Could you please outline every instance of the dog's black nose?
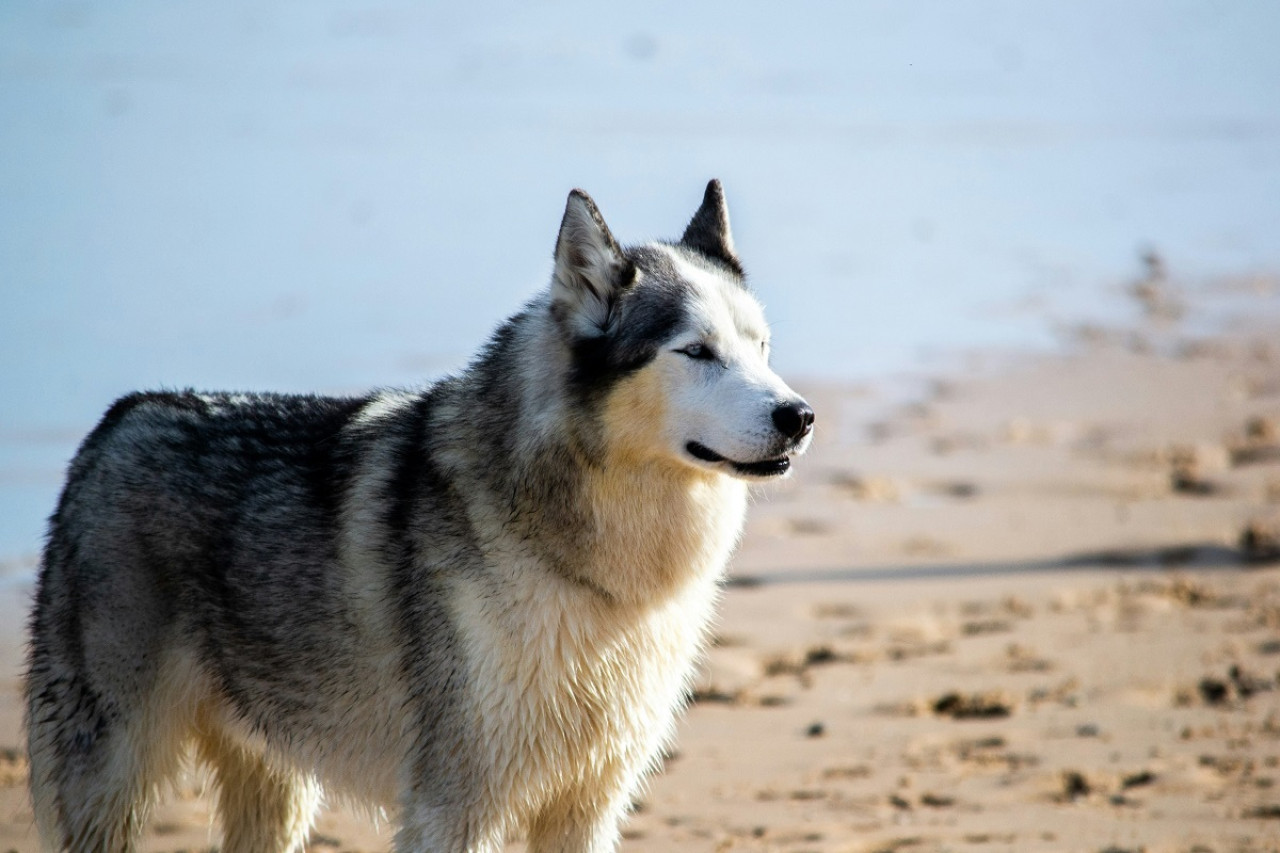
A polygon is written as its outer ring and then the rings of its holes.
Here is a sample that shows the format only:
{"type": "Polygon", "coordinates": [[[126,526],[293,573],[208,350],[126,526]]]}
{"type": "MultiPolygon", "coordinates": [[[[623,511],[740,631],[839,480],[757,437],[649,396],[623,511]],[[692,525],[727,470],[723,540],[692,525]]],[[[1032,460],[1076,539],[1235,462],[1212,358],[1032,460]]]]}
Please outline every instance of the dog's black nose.
{"type": "Polygon", "coordinates": [[[798,439],[808,434],[813,428],[814,416],[813,410],[804,402],[794,402],[781,405],[774,409],[772,416],[773,423],[779,432],[791,439],[798,439]]]}

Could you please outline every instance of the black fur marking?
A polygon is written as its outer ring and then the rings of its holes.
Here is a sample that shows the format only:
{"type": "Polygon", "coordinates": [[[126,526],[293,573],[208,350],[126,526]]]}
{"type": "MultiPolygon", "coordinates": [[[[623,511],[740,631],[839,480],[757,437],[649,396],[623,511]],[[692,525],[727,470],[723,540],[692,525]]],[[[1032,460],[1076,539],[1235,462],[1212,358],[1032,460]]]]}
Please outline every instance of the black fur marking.
{"type": "MultiPolygon", "coordinates": [[[[464,669],[450,614],[446,608],[447,594],[428,591],[444,582],[446,575],[479,565],[483,561],[474,545],[478,538],[464,510],[465,502],[435,460],[438,438],[431,429],[435,408],[455,385],[448,379],[395,414],[379,428],[391,435],[395,445],[389,468],[396,473],[385,485],[382,552],[388,566],[388,582],[403,651],[400,664],[417,717],[418,730],[428,735],[418,746],[421,777],[416,783],[432,787],[438,797],[462,796],[461,779],[444,778],[462,772],[450,741],[431,737],[433,733],[449,728],[465,731],[470,722],[463,720],[459,706],[464,669]]],[[[506,328],[497,334],[486,351],[491,355],[510,343],[513,330],[506,328]]]]}
{"type": "Polygon", "coordinates": [[[607,332],[598,336],[577,339],[570,342],[572,354],[571,387],[586,400],[593,401],[599,399],[620,380],[644,367],[687,320],[687,307],[693,287],[681,278],[669,256],[661,251],[646,247],[628,250],[627,257],[638,271],[637,284],[617,295],[612,311],[614,318],[607,332]]]}
{"type": "Polygon", "coordinates": [[[445,503],[441,500],[450,488],[429,457],[428,430],[433,405],[431,397],[425,394],[396,416],[394,428],[398,434],[390,468],[395,474],[386,485],[383,554],[390,568],[389,577],[393,601],[400,604],[398,611],[399,631],[406,648],[401,662],[410,684],[415,684],[412,661],[431,659],[422,652],[421,614],[412,608],[416,597],[411,591],[435,579],[423,576],[425,555],[420,548],[418,534],[439,532],[418,530],[414,521],[419,518],[431,518],[435,524],[451,525],[453,518],[436,516],[428,502],[445,503]]]}
{"type": "MultiPolygon", "coordinates": [[[[387,533],[386,549],[391,562],[402,572],[411,568],[416,562],[416,547],[411,534],[410,525],[419,507],[420,496],[429,485],[439,488],[439,483],[427,484],[427,427],[431,406],[430,397],[423,395],[397,417],[396,428],[401,432],[391,466],[394,476],[388,483],[386,495],[387,514],[384,520],[387,533]]],[[[432,470],[432,480],[439,480],[438,474],[432,470]]]]}

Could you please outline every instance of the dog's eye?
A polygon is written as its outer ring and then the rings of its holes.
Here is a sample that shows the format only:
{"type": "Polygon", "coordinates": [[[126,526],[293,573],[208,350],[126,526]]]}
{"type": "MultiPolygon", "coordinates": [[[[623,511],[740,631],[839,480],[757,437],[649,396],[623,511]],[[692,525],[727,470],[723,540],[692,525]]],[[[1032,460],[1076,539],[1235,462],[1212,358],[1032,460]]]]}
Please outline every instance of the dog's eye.
{"type": "Polygon", "coordinates": [[[677,351],[691,358],[697,360],[714,360],[716,356],[712,349],[704,344],[700,343],[695,343],[677,351]]]}

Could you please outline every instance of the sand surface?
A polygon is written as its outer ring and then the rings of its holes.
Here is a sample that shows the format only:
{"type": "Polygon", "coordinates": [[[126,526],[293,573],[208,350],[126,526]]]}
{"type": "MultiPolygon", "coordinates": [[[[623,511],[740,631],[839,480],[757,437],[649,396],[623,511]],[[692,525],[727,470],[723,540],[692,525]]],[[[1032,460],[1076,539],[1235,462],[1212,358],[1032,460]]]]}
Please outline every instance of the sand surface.
{"type": "MultiPolygon", "coordinates": [[[[819,438],[793,479],[761,493],[727,585],[715,640],[676,744],[625,828],[624,852],[779,851],[798,853],[973,851],[1276,851],[1280,845],[1280,330],[1261,321],[1212,337],[1196,337],[1154,311],[1152,322],[1129,330],[1078,330],[1065,354],[961,363],[910,399],[869,388],[804,387],[819,415],[819,438]]],[[[6,590],[0,713],[0,850],[36,851],[27,801],[18,698],[24,587],[6,590]]],[[[199,778],[193,778],[163,805],[146,838],[147,851],[208,850],[217,843],[199,778]]],[[[388,834],[356,815],[338,810],[321,817],[311,851],[388,850],[388,834]]]]}

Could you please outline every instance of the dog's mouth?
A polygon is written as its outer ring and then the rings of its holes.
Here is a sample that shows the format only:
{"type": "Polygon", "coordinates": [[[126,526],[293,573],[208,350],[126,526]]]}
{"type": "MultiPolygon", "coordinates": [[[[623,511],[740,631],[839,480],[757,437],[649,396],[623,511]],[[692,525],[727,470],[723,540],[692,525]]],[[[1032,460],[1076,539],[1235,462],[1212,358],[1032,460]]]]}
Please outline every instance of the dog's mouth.
{"type": "Polygon", "coordinates": [[[740,462],[728,459],[722,456],[699,442],[691,441],[686,444],[686,450],[690,455],[699,460],[710,463],[725,463],[738,473],[743,475],[763,478],[779,476],[786,473],[789,469],[791,464],[790,457],[786,455],[776,458],[752,462],[740,462]]]}

